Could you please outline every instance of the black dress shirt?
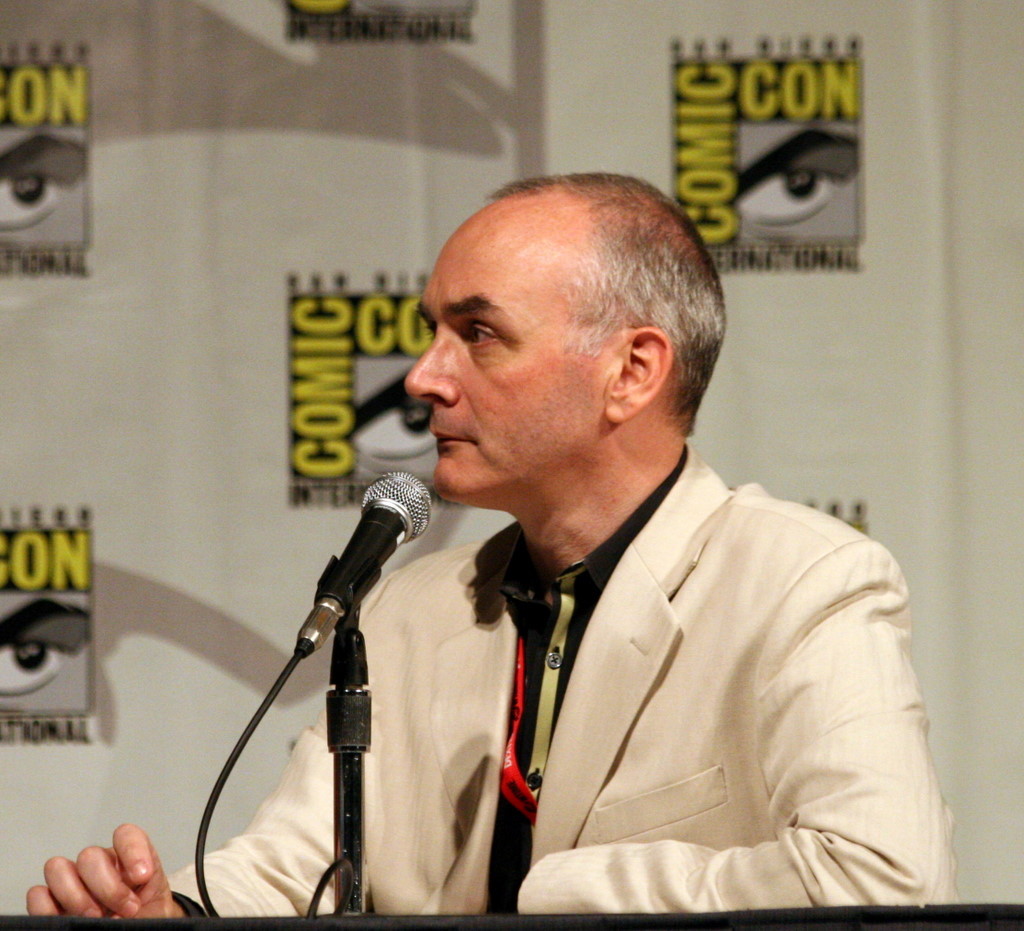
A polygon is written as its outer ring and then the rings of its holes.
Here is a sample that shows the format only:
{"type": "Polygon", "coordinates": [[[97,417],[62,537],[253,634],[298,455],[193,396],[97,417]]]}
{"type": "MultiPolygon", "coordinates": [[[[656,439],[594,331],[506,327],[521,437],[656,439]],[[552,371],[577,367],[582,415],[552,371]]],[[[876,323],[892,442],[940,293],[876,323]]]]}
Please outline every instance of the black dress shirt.
{"type": "MultiPolygon", "coordinates": [[[[520,535],[508,565],[501,589],[524,645],[525,692],[515,756],[521,771],[526,776],[532,753],[546,652],[559,611],[561,594],[557,582],[550,587],[551,603],[546,600],[542,584],[529,556],[524,539],[520,535]]],[[[662,502],[682,472],[686,456],[686,450],[670,474],[614,533],[583,560],[583,570],[575,579],[573,613],[569,623],[555,697],[554,718],[556,722],[578,650],[590,618],[609,579],[625,551],[662,502]]],[[[516,912],[519,888],[529,868],[532,851],[532,825],[524,815],[501,795],[499,799],[489,870],[489,912],[516,912]]],[[[576,567],[566,567],[563,574],[576,567]]]]}

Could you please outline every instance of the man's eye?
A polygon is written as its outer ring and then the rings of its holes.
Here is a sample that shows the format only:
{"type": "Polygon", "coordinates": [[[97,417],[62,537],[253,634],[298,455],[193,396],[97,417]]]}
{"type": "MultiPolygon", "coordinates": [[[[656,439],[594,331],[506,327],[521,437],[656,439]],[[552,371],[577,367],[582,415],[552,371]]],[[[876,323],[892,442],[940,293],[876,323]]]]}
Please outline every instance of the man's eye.
{"type": "Polygon", "coordinates": [[[494,334],[489,328],[479,324],[471,324],[467,327],[466,334],[466,338],[469,343],[478,343],[493,338],[494,334]]]}

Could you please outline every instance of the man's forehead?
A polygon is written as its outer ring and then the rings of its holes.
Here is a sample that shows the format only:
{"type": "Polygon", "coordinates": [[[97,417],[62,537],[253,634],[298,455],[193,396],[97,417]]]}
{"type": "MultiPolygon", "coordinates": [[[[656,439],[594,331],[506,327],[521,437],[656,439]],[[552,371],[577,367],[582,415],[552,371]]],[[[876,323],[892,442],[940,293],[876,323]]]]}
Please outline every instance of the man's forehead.
{"type": "Polygon", "coordinates": [[[579,199],[559,192],[544,192],[516,195],[489,205],[470,217],[452,234],[437,257],[429,285],[444,289],[453,286],[468,293],[491,294],[486,282],[509,278],[520,280],[541,276],[571,274],[582,255],[591,251],[592,220],[586,204],[579,199]]]}
{"type": "Polygon", "coordinates": [[[546,245],[563,248],[571,243],[578,248],[589,240],[593,222],[590,206],[579,197],[560,190],[545,190],[536,192],[513,195],[489,204],[468,218],[452,235],[442,252],[488,252],[495,249],[505,252],[536,252],[544,249],[546,245]]]}

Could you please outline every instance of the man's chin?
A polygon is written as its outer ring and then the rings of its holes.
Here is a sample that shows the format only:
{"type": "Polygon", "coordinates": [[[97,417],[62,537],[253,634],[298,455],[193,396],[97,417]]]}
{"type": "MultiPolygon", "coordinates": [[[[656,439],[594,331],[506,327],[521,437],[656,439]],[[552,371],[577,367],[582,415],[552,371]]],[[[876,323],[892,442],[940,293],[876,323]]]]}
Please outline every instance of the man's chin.
{"type": "Polygon", "coordinates": [[[434,484],[434,489],[441,498],[448,502],[469,505],[476,505],[476,500],[470,489],[466,488],[464,484],[456,481],[448,481],[444,479],[439,479],[435,473],[434,484]]]}
{"type": "Polygon", "coordinates": [[[449,502],[488,509],[505,510],[507,505],[502,501],[498,501],[499,494],[493,485],[480,481],[475,481],[467,474],[468,470],[455,468],[453,463],[441,459],[435,468],[433,484],[436,492],[440,497],[449,502]]]}

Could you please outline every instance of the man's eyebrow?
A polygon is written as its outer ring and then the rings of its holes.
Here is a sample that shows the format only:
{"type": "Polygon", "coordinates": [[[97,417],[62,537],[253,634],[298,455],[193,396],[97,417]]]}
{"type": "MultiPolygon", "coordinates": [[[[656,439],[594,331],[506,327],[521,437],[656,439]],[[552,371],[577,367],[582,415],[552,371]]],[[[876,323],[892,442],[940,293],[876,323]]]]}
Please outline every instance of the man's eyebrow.
{"type": "MultiPolygon", "coordinates": [[[[462,317],[490,313],[499,309],[486,295],[473,295],[461,300],[443,305],[441,309],[442,315],[457,317],[462,317]]],[[[421,300],[418,305],[418,313],[429,321],[433,320],[435,316],[432,310],[421,300]]]]}

